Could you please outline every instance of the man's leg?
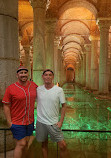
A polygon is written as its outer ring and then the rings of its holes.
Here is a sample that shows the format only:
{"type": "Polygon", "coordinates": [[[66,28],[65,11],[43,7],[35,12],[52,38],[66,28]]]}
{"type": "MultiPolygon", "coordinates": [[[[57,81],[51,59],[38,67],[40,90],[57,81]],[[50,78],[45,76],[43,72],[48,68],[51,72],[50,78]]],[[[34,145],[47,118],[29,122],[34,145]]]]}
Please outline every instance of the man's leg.
{"type": "MultiPolygon", "coordinates": [[[[16,146],[14,152],[14,158],[22,158],[23,155],[27,154],[26,153],[26,149],[27,151],[29,137],[26,137],[20,140],[16,140],[16,146]]],[[[25,157],[26,156],[24,156],[24,157],[25,157]]]]}
{"type": "Polygon", "coordinates": [[[64,140],[61,141],[60,142],[59,140],[58,145],[60,149],[60,158],[69,158],[69,157],[67,149],[66,144],[64,140]]]}
{"type": "Polygon", "coordinates": [[[42,150],[43,158],[48,158],[48,140],[44,141],[46,142],[42,142],[42,150]]]}

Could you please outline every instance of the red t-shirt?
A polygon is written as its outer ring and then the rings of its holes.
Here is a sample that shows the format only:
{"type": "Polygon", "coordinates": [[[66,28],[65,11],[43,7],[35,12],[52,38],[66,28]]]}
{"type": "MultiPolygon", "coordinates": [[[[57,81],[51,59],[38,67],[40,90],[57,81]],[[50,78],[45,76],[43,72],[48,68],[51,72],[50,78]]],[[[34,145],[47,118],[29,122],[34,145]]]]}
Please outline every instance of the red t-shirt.
{"type": "Polygon", "coordinates": [[[17,82],[13,84],[12,84],[7,88],[4,96],[2,102],[6,104],[10,103],[11,119],[13,124],[22,125],[26,125],[30,124],[34,122],[34,105],[36,97],[36,88],[38,87],[34,82],[30,81],[28,81],[26,86],[23,86],[21,85],[17,82]]]}

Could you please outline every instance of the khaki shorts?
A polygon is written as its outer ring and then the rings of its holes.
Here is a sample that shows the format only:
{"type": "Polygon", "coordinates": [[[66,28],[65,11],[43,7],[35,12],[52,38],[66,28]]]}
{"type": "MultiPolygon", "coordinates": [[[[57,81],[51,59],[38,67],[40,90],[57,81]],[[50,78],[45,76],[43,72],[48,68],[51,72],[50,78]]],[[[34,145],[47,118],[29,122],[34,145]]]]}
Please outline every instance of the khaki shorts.
{"type": "Polygon", "coordinates": [[[38,142],[43,142],[47,140],[48,139],[48,135],[49,135],[52,141],[57,142],[62,141],[64,139],[63,134],[61,130],[56,124],[52,125],[47,125],[37,121],[36,128],[36,138],[38,142]]]}

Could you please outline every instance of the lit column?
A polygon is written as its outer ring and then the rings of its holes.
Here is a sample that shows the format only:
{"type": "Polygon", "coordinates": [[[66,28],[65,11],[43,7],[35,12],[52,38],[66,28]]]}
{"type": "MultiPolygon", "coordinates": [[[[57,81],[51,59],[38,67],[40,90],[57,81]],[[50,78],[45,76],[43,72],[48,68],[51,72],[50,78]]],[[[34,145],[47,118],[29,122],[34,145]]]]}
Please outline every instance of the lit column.
{"type": "Polygon", "coordinates": [[[29,74],[29,79],[31,76],[31,70],[30,57],[30,46],[23,46],[23,47],[25,51],[25,59],[24,66],[28,68],[29,74]]]}
{"type": "Polygon", "coordinates": [[[78,83],[81,84],[81,61],[80,59],[78,65],[77,63],[78,67],[78,83]]]}
{"type": "Polygon", "coordinates": [[[97,55],[98,47],[98,43],[99,37],[95,36],[90,36],[91,44],[91,90],[98,90],[99,86],[99,79],[98,81],[99,76],[99,72],[98,57],[98,53],[97,55]]]}
{"type": "Polygon", "coordinates": [[[77,60],[76,64],[75,73],[75,82],[78,83],[79,83],[79,62],[77,60]]]}
{"type": "Polygon", "coordinates": [[[20,65],[23,65],[25,57],[25,52],[21,43],[21,37],[19,35],[19,55],[20,61],[20,65]]]}
{"type": "Polygon", "coordinates": [[[46,22],[46,68],[48,68],[54,70],[54,35],[56,20],[54,19],[47,19],[46,22]]]}
{"type": "Polygon", "coordinates": [[[61,75],[60,80],[61,78],[60,82],[61,86],[66,82],[66,71],[64,66],[64,62],[62,54],[62,51],[61,53],[61,63],[60,61],[61,66],[60,73],[61,75]]]}
{"type": "Polygon", "coordinates": [[[83,79],[83,60],[82,59],[78,62],[80,63],[79,70],[80,71],[79,76],[79,82],[81,85],[82,86],[83,81],[82,83],[83,79]]]}
{"type": "Polygon", "coordinates": [[[86,54],[86,88],[90,89],[91,85],[91,44],[85,44],[86,54]]]}
{"type": "Polygon", "coordinates": [[[110,21],[104,20],[99,20],[99,24],[98,22],[100,29],[100,53],[99,68],[99,93],[101,94],[105,94],[109,93],[108,84],[108,70],[107,72],[108,64],[108,50],[109,36],[108,38],[109,33],[110,21]]]}
{"type": "Polygon", "coordinates": [[[83,63],[81,64],[83,64],[83,68],[82,72],[83,74],[82,81],[82,85],[85,86],[86,84],[86,54],[84,52],[82,55],[83,59],[83,63]]]}
{"type": "Polygon", "coordinates": [[[31,80],[33,80],[33,46],[31,44],[30,49],[30,60],[31,70],[30,75],[31,73],[31,80]]]}
{"type": "Polygon", "coordinates": [[[42,73],[45,68],[45,28],[44,30],[45,26],[45,18],[46,4],[46,0],[31,0],[31,3],[33,7],[34,17],[34,28],[33,45],[33,78],[34,82],[35,82],[39,85],[43,84],[42,78],[41,77],[42,73]]]}
{"type": "Polygon", "coordinates": [[[54,77],[55,75],[54,80],[55,85],[58,81],[58,52],[59,38],[57,36],[56,39],[54,41],[54,75],[55,73],[54,77]]]}
{"type": "Polygon", "coordinates": [[[19,52],[18,45],[19,47],[18,36],[18,0],[14,0],[8,1],[1,0],[0,3],[0,99],[3,97],[6,87],[12,83],[16,81],[16,71],[19,64],[19,52]]]}
{"type": "Polygon", "coordinates": [[[108,53],[109,63],[109,90],[111,90],[111,45],[109,45],[108,53]]]}
{"type": "Polygon", "coordinates": [[[61,51],[62,50],[58,49],[58,72],[57,79],[60,84],[61,82],[61,51]]]}

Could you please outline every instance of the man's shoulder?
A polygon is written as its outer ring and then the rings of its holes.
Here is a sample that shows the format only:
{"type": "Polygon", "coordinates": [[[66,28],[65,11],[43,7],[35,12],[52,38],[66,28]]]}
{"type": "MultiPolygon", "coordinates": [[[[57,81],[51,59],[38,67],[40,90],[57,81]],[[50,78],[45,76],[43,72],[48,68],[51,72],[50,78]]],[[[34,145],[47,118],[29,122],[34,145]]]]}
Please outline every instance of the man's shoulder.
{"type": "Polygon", "coordinates": [[[58,92],[64,91],[63,90],[62,88],[57,86],[56,84],[54,87],[58,92]]]}
{"type": "Polygon", "coordinates": [[[16,86],[16,82],[11,84],[6,88],[11,88],[16,86]]]}
{"type": "Polygon", "coordinates": [[[44,85],[40,85],[40,87],[39,85],[37,89],[44,89],[44,85]]]}
{"type": "Polygon", "coordinates": [[[38,86],[35,82],[31,81],[29,81],[31,85],[35,86],[37,89],[38,86]]]}
{"type": "Polygon", "coordinates": [[[56,85],[54,85],[55,88],[59,90],[64,90],[62,88],[56,85]]]}
{"type": "Polygon", "coordinates": [[[10,85],[6,87],[6,92],[10,92],[9,93],[14,91],[16,88],[16,83],[14,83],[10,84],[10,85]]]}

